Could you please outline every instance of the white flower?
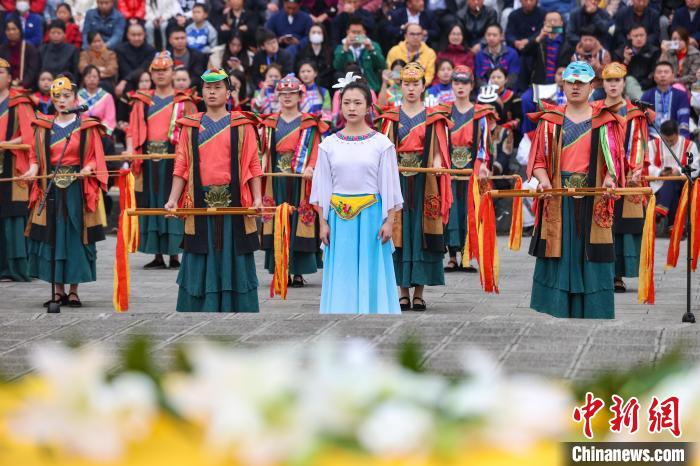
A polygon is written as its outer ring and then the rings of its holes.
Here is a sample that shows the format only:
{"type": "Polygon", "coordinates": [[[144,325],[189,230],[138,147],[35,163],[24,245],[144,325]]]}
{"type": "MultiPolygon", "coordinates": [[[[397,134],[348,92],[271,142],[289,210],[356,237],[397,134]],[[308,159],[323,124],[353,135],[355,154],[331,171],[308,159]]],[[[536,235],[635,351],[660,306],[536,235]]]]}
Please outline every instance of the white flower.
{"type": "Polygon", "coordinates": [[[151,380],[141,374],[122,374],[109,383],[104,379],[108,360],[103,350],[93,347],[87,347],[75,350],[56,345],[46,345],[37,348],[33,354],[34,365],[47,384],[45,397],[31,400],[10,419],[11,432],[15,435],[38,444],[62,448],[69,453],[100,461],[116,460],[123,452],[128,440],[142,438],[149,433],[152,420],[157,410],[157,402],[154,385],[151,380]]]}
{"type": "Polygon", "coordinates": [[[362,77],[358,75],[354,75],[353,72],[349,72],[343,77],[339,78],[337,83],[332,86],[333,89],[342,89],[349,84],[361,78],[362,77]]]}
{"type": "Polygon", "coordinates": [[[398,456],[429,451],[431,444],[431,437],[435,426],[433,415],[428,410],[404,402],[388,401],[377,408],[365,421],[359,428],[357,436],[361,445],[371,453],[384,456],[398,456]]]}

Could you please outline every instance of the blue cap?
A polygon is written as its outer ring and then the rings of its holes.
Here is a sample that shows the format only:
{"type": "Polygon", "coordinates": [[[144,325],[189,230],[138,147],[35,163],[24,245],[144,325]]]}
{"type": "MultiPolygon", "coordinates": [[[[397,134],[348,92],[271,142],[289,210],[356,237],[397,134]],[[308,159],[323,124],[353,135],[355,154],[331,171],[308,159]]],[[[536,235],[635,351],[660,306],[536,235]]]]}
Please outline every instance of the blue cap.
{"type": "Polygon", "coordinates": [[[571,83],[575,82],[590,83],[595,77],[595,72],[591,66],[591,65],[583,61],[576,61],[570,63],[563,72],[563,80],[571,83]]]}

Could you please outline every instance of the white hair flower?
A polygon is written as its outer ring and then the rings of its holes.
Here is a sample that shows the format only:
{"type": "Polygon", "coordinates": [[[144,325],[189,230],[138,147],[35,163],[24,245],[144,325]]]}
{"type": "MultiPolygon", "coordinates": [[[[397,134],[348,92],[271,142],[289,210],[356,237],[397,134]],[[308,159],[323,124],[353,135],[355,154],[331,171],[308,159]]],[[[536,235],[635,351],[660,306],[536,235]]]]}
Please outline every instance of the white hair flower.
{"type": "Polygon", "coordinates": [[[343,89],[349,84],[361,78],[361,76],[359,75],[354,75],[353,72],[349,72],[343,77],[339,78],[337,83],[332,86],[333,89],[343,89]]]}

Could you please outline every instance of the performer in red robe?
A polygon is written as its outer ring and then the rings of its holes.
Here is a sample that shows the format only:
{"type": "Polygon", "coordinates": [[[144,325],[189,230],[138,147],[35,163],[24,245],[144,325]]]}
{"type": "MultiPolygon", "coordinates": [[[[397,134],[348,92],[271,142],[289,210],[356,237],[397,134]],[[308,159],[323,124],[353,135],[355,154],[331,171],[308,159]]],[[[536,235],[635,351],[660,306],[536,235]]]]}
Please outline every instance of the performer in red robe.
{"type": "MultiPolygon", "coordinates": [[[[178,120],[182,130],[177,146],[172,188],[165,208],[171,210],[179,207],[262,207],[262,200],[260,176],[262,172],[259,160],[255,123],[241,112],[227,112],[226,106],[231,90],[226,71],[211,68],[202,75],[204,100],[207,107],[206,113],[197,113],[178,120]]],[[[183,260],[177,280],[179,286],[177,311],[208,312],[258,312],[257,279],[253,252],[259,248],[259,238],[255,218],[241,216],[190,216],[184,222],[183,260]]]]}
{"type": "MultiPolygon", "coordinates": [[[[24,233],[28,211],[29,185],[25,182],[0,182],[0,281],[29,281],[27,244],[24,233]]],[[[0,58],[0,138],[6,143],[31,143],[33,134],[31,123],[33,116],[33,105],[28,93],[20,89],[10,89],[11,82],[10,65],[6,60],[0,58]]],[[[24,175],[30,175],[29,151],[21,150],[0,150],[0,178],[9,178],[24,175]]]]}

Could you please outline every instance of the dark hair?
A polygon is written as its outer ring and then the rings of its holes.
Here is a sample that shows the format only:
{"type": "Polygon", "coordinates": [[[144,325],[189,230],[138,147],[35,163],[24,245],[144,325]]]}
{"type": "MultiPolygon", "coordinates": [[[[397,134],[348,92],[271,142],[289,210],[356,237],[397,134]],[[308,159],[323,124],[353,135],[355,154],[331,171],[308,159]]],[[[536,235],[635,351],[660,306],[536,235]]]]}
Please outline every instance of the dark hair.
{"type": "Polygon", "coordinates": [[[54,76],[53,72],[49,70],[45,69],[44,69],[40,71],[37,76],[37,80],[36,85],[37,83],[37,89],[39,89],[38,83],[44,73],[48,73],[51,77],[53,81],[54,76]]]}
{"type": "Polygon", "coordinates": [[[183,65],[177,65],[173,70],[174,74],[176,72],[183,71],[187,72],[189,76],[189,70],[183,65]]]}
{"type": "Polygon", "coordinates": [[[299,71],[303,65],[309,65],[318,75],[319,70],[317,64],[313,61],[309,59],[303,59],[299,64],[297,68],[297,76],[299,73],[299,71]]]}
{"type": "Polygon", "coordinates": [[[598,38],[597,37],[597,33],[594,25],[586,25],[582,27],[581,27],[579,35],[582,39],[583,36],[590,36],[598,38]]]}
{"type": "MultiPolygon", "coordinates": [[[[239,102],[244,100],[247,96],[247,83],[246,78],[244,73],[239,70],[234,70],[229,73],[229,77],[233,77],[237,79],[241,84],[240,89],[239,87],[238,94],[239,102]]],[[[229,82],[231,86],[231,91],[233,91],[233,83],[231,83],[229,78],[229,82]]]]}
{"type": "Polygon", "coordinates": [[[257,34],[257,38],[256,36],[258,46],[261,46],[266,42],[273,39],[277,40],[277,37],[275,33],[268,29],[264,28],[260,28],[257,34]]]}
{"type": "Polygon", "coordinates": [[[501,25],[497,23],[492,23],[487,26],[484,31],[485,32],[489,29],[494,27],[498,29],[500,34],[503,34],[503,29],[501,25]]]}
{"type": "Polygon", "coordinates": [[[628,32],[628,34],[632,32],[632,31],[640,28],[644,29],[645,33],[647,34],[649,33],[647,29],[643,24],[639,23],[633,23],[629,29],[628,32]]]}
{"type": "Polygon", "coordinates": [[[504,67],[500,66],[497,66],[493,68],[487,73],[486,78],[488,80],[494,72],[499,71],[507,78],[508,76],[508,74],[504,67]]]}
{"type": "Polygon", "coordinates": [[[674,68],[672,64],[668,61],[664,60],[661,60],[656,63],[654,67],[654,71],[655,71],[661,66],[666,66],[672,69],[671,70],[675,69],[674,68]]]}
{"type": "Polygon", "coordinates": [[[239,59],[244,69],[247,70],[250,66],[250,59],[247,53],[248,45],[247,36],[238,31],[233,31],[225,44],[222,57],[221,67],[228,70],[228,61],[231,57],[235,57],[239,59]],[[230,52],[229,46],[234,39],[238,39],[241,44],[241,51],[235,55],[230,52]]]}
{"type": "Polygon", "coordinates": [[[60,19],[52,19],[48,25],[47,29],[50,30],[55,28],[60,29],[64,32],[66,31],[66,25],[64,21],[60,19]]]}
{"type": "Polygon", "coordinates": [[[168,38],[170,38],[171,37],[173,33],[180,32],[187,34],[186,33],[186,28],[176,24],[177,25],[172,26],[168,32],[168,38]]]}
{"type": "Polygon", "coordinates": [[[196,8],[201,8],[205,14],[207,14],[209,13],[209,9],[207,5],[204,3],[196,3],[192,8],[193,11],[196,8]]]}
{"type": "Polygon", "coordinates": [[[82,76],[82,80],[84,81],[86,76],[92,71],[96,71],[99,77],[101,78],[101,74],[98,67],[94,65],[88,65],[83,69],[82,76]]]}
{"type": "Polygon", "coordinates": [[[280,64],[276,63],[270,63],[263,74],[265,78],[267,74],[270,69],[275,69],[280,72],[281,77],[284,77],[283,68],[280,64]]]}
{"type": "Polygon", "coordinates": [[[407,62],[401,59],[395,59],[390,65],[389,69],[392,70],[397,66],[405,67],[407,64],[407,62]]]}
{"type": "Polygon", "coordinates": [[[73,22],[73,16],[72,9],[70,5],[64,2],[57,5],[56,10],[57,12],[59,8],[65,8],[68,10],[70,17],[70,21],[73,22]]]}
{"type": "Polygon", "coordinates": [[[20,35],[20,41],[23,41],[24,39],[23,27],[18,15],[14,14],[12,14],[6,18],[5,31],[5,37],[6,35],[7,24],[11,23],[16,26],[19,31],[20,35]]]}
{"type": "Polygon", "coordinates": [[[145,26],[142,24],[138,22],[133,22],[135,23],[128,23],[127,26],[126,31],[128,34],[128,30],[133,27],[135,26],[141,28],[145,35],[146,31],[145,26]]]}
{"type": "Polygon", "coordinates": [[[447,58],[441,58],[437,60],[435,68],[436,72],[443,64],[447,63],[450,64],[450,65],[453,69],[455,65],[454,65],[453,61],[447,58]]]}
{"type": "Polygon", "coordinates": [[[676,33],[680,36],[681,40],[685,42],[686,43],[686,47],[690,47],[689,41],[690,37],[688,31],[684,27],[680,26],[678,26],[671,31],[671,36],[674,32],[676,33]]]}
{"type": "Polygon", "coordinates": [[[358,15],[357,14],[353,14],[349,19],[348,21],[348,25],[346,31],[348,30],[351,25],[360,25],[366,30],[367,28],[364,23],[362,18],[358,15]]]}
{"type": "Polygon", "coordinates": [[[104,40],[100,32],[95,30],[90,30],[92,31],[89,31],[87,36],[88,42],[88,44],[91,44],[97,36],[99,36],[104,40]]]}
{"type": "Polygon", "coordinates": [[[663,136],[667,136],[667,137],[679,134],[679,126],[676,120],[670,119],[661,124],[660,129],[659,127],[660,132],[663,136]]]}
{"type": "Polygon", "coordinates": [[[340,92],[340,98],[342,104],[342,99],[344,95],[347,91],[355,89],[360,91],[363,95],[365,99],[368,109],[372,107],[372,96],[371,91],[367,83],[364,79],[360,79],[347,84],[340,92]]]}

